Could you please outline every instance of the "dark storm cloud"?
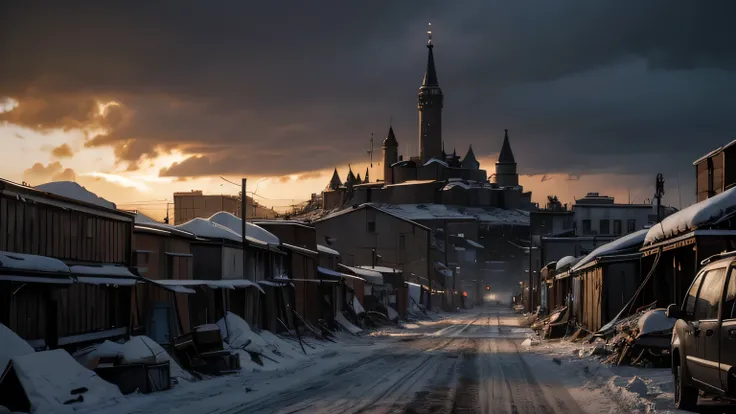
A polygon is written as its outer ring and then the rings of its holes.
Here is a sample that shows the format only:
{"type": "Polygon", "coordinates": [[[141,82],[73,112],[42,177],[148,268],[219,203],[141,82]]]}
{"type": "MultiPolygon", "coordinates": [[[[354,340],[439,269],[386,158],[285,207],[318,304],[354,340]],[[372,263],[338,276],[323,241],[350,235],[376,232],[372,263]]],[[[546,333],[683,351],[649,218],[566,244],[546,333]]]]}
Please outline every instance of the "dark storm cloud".
{"type": "Polygon", "coordinates": [[[160,171],[162,175],[252,174],[279,175],[323,168],[365,158],[371,131],[382,137],[391,116],[402,153],[408,143],[416,152],[416,92],[426,60],[424,31],[427,21],[433,21],[440,84],[445,92],[445,141],[463,155],[470,142],[479,156],[499,150],[503,128],[510,128],[516,158],[522,172],[622,172],[647,174],[659,169],[686,168],[692,159],[731,138],[734,129],[728,109],[736,106],[736,54],[734,50],[736,3],[728,1],[697,2],[685,1],[618,2],[589,0],[529,3],[476,0],[465,2],[221,2],[182,3],[178,2],[80,2],[32,6],[25,2],[6,2],[0,15],[0,42],[0,60],[4,62],[0,85],[0,96],[10,96],[20,104],[0,119],[36,129],[69,128],[106,129],[105,133],[90,137],[86,146],[113,146],[117,159],[135,168],[139,161],[176,149],[195,156],[160,171]],[[119,103],[100,114],[96,103],[114,100],[119,103]]]}

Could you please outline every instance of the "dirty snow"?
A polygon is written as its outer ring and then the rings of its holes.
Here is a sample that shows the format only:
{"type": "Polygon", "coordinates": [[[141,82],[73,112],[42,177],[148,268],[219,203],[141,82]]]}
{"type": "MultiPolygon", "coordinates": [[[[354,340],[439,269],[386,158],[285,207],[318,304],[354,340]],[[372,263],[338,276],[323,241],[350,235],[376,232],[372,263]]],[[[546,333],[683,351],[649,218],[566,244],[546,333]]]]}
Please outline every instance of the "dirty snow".
{"type": "Polygon", "coordinates": [[[36,189],[45,192],[68,198],[111,209],[116,209],[116,205],[109,201],[94,194],[76,182],[66,181],[58,181],[39,185],[34,187],[36,189]]]}
{"type": "Polygon", "coordinates": [[[365,311],[365,310],[360,302],[356,296],[354,296],[353,299],[353,309],[357,315],[359,315],[366,312],[365,311]]]}
{"type": "Polygon", "coordinates": [[[660,223],[653,225],[646,235],[645,245],[649,245],[673,237],[683,234],[709,224],[724,216],[733,213],[736,209],[736,188],[732,188],[719,194],[695,204],[667,217],[660,223]]]}
{"type": "Polygon", "coordinates": [[[20,381],[31,403],[33,412],[44,412],[55,413],[70,412],[82,408],[99,406],[101,404],[114,402],[122,397],[118,387],[101,379],[97,374],[79,364],[65,350],[53,350],[18,356],[11,360],[20,381]],[[67,405],[63,403],[79,397],[70,392],[84,387],[88,390],[81,393],[82,401],[67,405]]]}

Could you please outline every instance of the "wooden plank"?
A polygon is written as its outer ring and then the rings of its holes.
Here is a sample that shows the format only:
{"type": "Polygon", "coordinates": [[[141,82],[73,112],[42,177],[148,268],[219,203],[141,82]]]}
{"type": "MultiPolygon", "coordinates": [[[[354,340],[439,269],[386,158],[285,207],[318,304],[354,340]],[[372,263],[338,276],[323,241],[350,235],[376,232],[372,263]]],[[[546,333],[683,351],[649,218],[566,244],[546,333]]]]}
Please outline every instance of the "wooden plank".
{"type": "Polygon", "coordinates": [[[23,230],[22,234],[23,252],[28,254],[32,254],[32,207],[25,203],[21,206],[23,206],[23,217],[22,226],[23,230]]]}
{"type": "Polygon", "coordinates": [[[16,202],[9,200],[7,208],[7,245],[6,249],[11,252],[15,251],[15,239],[16,225],[15,227],[16,219],[16,215],[15,211],[16,207],[16,202]]]}
{"type": "Polygon", "coordinates": [[[15,221],[15,252],[27,253],[24,249],[24,210],[25,204],[18,202],[15,209],[16,216],[15,221]]]}
{"type": "Polygon", "coordinates": [[[8,222],[7,215],[8,205],[8,201],[6,197],[0,195],[0,251],[7,251],[7,244],[8,222]]]}

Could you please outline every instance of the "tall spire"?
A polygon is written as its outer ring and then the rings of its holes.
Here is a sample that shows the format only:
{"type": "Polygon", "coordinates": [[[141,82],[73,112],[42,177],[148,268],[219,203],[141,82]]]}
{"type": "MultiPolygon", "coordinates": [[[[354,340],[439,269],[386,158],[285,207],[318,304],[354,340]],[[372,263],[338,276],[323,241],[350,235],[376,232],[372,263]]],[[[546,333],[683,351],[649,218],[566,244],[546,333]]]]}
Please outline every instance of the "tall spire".
{"type": "Polygon", "coordinates": [[[388,133],[383,142],[383,147],[399,148],[398,147],[398,143],[395,136],[392,126],[390,126],[388,133]]]}
{"type": "Polygon", "coordinates": [[[508,134],[508,129],[505,129],[505,135],[501,151],[499,155],[498,163],[515,164],[515,159],[512,151],[510,145],[508,134]]]}
{"type": "Polygon", "coordinates": [[[429,51],[427,65],[422,85],[427,87],[438,86],[438,81],[435,66],[433,52],[432,34],[431,27],[431,23],[429,23],[429,30],[427,31],[428,37],[427,47],[429,51]]]}
{"type": "Polygon", "coordinates": [[[363,183],[370,183],[369,176],[369,170],[370,169],[366,168],[366,173],[365,171],[364,179],[363,183]]]}

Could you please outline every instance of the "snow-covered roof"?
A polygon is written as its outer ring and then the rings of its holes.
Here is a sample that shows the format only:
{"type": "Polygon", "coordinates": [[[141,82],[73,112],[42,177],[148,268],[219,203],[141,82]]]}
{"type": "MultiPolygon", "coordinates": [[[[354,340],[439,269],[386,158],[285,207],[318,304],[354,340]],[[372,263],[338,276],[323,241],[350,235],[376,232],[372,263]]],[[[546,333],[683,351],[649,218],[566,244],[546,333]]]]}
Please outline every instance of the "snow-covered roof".
{"type": "Polygon", "coordinates": [[[715,196],[692,205],[682,210],[667,217],[659,223],[652,226],[646,236],[644,244],[649,245],[689,232],[701,227],[713,224],[723,217],[731,214],[736,211],[736,186],[715,196]]]}
{"type": "Polygon", "coordinates": [[[137,278],[129,269],[123,266],[108,264],[98,266],[92,266],[74,265],[69,268],[72,273],[79,275],[112,276],[130,278],[137,278]]]}
{"type": "Polygon", "coordinates": [[[323,245],[319,244],[318,243],[317,248],[317,249],[319,253],[323,253],[335,256],[340,256],[340,254],[338,251],[323,245]]]}
{"type": "Polygon", "coordinates": [[[473,188],[470,184],[462,181],[452,181],[447,184],[441,189],[444,191],[450,190],[456,187],[463,188],[461,189],[468,190],[472,188],[473,188]]]}
{"type": "Polygon", "coordinates": [[[469,245],[478,249],[483,249],[484,247],[483,245],[475,241],[466,238],[465,240],[469,245]]]}
{"type": "Polygon", "coordinates": [[[67,265],[58,259],[42,256],[0,251],[0,268],[7,269],[44,272],[65,273],[69,273],[70,269],[67,265]]]}
{"type": "Polygon", "coordinates": [[[36,189],[45,192],[95,205],[110,209],[116,209],[116,204],[104,199],[89,191],[77,183],[69,181],[58,181],[39,185],[34,187],[36,189]]]}
{"type": "Polygon", "coordinates": [[[557,269],[563,269],[568,266],[573,266],[578,262],[582,259],[581,258],[577,258],[573,256],[565,256],[557,261],[556,268],[557,269]]]}
{"type": "Polygon", "coordinates": [[[402,274],[404,270],[398,269],[397,269],[385,266],[371,266],[365,265],[363,266],[356,266],[359,268],[364,270],[368,270],[378,272],[382,274],[402,274]]]}
{"type": "Polygon", "coordinates": [[[293,251],[303,254],[311,256],[318,256],[318,252],[307,248],[294,245],[286,243],[283,243],[282,246],[287,249],[293,251]]]}
{"type": "Polygon", "coordinates": [[[434,183],[438,181],[435,180],[408,180],[401,183],[386,185],[386,187],[401,186],[417,185],[434,183]]]}
{"type": "Polygon", "coordinates": [[[427,166],[434,163],[439,164],[445,167],[449,167],[448,163],[444,161],[434,158],[433,158],[424,163],[423,166],[427,166]]]}
{"type": "Polygon", "coordinates": [[[242,242],[242,236],[226,227],[206,219],[200,218],[195,218],[187,222],[176,226],[175,227],[189,232],[199,237],[211,239],[217,239],[228,240],[238,242],[242,242]]]}
{"type": "Polygon", "coordinates": [[[359,267],[350,266],[342,264],[338,264],[338,266],[342,267],[365,279],[365,281],[371,284],[379,285],[383,285],[383,275],[379,272],[374,270],[366,269],[359,267]]]}
{"type": "MultiPolygon", "coordinates": [[[[246,239],[249,241],[258,242],[276,246],[280,245],[281,243],[278,237],[257,225],[246,221],[246,239]]],[[[228,212],[221,211],[211,216],[208,220],[221,225],[231,230],[242,238],[242,219],[228,212]]]]}
{"type": "Polygon", "coordinates": [[[375,206],[381,210],[410,220],[461,219],[472,220],[473,217],[460,213],[457,209],[450,206],[439,204],[384,204],[375,206]]]}
{"type": "Polygon", "coordinates": [[[365,280],[366,279],[356,276],[339,272],[326,268],[319,266],[318,267],[318,272],[322,274],[334,277],[341,278],[349,278],[365,280]]]}
{"type": "Polygon", "coordinates": [[[233,290],[237,288],[241,288],[254,287],[263,292],[262,288],[256,283],[249,280],[241,279],[219,280],[189,280],[168,279],[164,280],[158,280],[152,281],[156,284],[173,287],[177,286],[182,287],[187,287],[206,286],[213,289],[221,288],[233,290]]]}
{"type": "Polygon", "coordinates": [[[592,262],[602,256],[615,254],[627,250],[641,247],[647,234],[648,230],[647,229],[643,229],[627,235],[608,243],[600,246],[584,257],[575,265],[571,269],[573,272],[592,262]]]}

